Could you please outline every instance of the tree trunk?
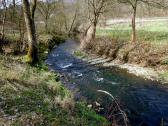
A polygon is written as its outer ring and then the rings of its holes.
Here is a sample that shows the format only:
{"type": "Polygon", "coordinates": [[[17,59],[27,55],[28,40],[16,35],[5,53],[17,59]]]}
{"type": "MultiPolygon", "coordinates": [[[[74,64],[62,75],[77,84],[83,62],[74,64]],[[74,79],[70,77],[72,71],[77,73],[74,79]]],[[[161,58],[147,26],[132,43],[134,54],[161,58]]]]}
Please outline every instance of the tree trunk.
{"type": "Polygon", "coordinates": [[[84,37],[82,41],[81,42],[81,49],[86,49],[90,47],[91,46],[91,42],[95,39],[96,29],[96,27],[97,23],[92,23],[89,28],[88,28],[84,37]]]}
{"type": "Polygon", "coordinates": [[[1,1],[4,3],[2,3],[4,8],[5,8],[3,12],[2,22],[1,33],[1,40],[4,41],[5,33],[5,29],[6,15],[7,9],[6,5],[6,1],[5,0],[1,1]]]}
{"type": "Polygon", "coordinates": [[[50,32],[48,30],[48,18],[46,16],[45,23],[45,29],[46,33],[50,32]]]}
{"type": "Polygon", "coordinates": [[[136,18],[136,7],[133,9],[134,13],[133,11],[132,24],[132,35],[131,42],[135,43],[136,41],[136,20],[135,22],[136,18]]]}
{"type": "Polygon", "coordinates": [[[48,23],[46,21],[45,25],[45,29],[46,33],[50,32],[48,30],[48,23]]]}
{"type": "Polygon", "coordinates": [[[6,16],[6,12],[5,10],[3,17],[1,30],[1,37],[2,41],[4,41],[5,33],[5,26],[6,16]]]}
{"type": "Polygon", "coordinates": [[[75,22],[77,17],[77,12],[78,10],[76,8],[75,12],[72,22],[70,28],[68,32],[68,36],[70,36],[75,22]]]}
{"type": "Polygon", "coordinates": [[[131,42],[135,43],[136,41],[136,20],[135,22],[136,18],[136,4],[134,8],[133,6],[133,12],[134,10],[132,20],[132,35],[131,42]]]}
{"type": "Polygon", "coordinates": [[[34,64],[38,61],[38,51],[36,37],[35,27],[34,20],[34,13],[35,9],[33,6],[31,10],[33,11],[32,12],[31,14],[30,8],[30,4],[28,0],[22,0],[23,2],[23,8],[25,20],[26,27],[27,31],[28,43],[29,46],[27,56],[27,62],[33,65],[34,64]]]}
{"type": "Polygon", "coordinates": [[[23,10],[23,8],[20,9],[22,9],[21,12],[19,20],[19,32],[20,36],[19,34],[20,38],[21,39],[19,39],[21,44],[20,45],[20,51],[23,52],[26,50],[26,43],[24,41],[24,37],[25,31],[24,27],[25,27],[23,20],[22,16],[23,17],[24,17],[23,10]]]}

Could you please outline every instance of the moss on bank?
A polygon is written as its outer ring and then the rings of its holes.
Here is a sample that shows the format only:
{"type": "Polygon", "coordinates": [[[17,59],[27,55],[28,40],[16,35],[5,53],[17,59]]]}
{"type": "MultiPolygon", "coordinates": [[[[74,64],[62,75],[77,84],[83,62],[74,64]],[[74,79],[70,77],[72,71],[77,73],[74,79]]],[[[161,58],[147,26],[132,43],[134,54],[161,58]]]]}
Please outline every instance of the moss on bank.
{"type": "Polygon", "coordinates": [[[84,103],[74,101],[72,93],[64,87],[61,83],[58,78],[59,75],[48,71],[45,69],[31,67],[18,61],[8,57],[0,55],[0,125],[12,125],[17,126],[26,125],[63,126],[107,126],[108,124],[106,119],[98,115],[93,111],[86,107],[84,103]]]}
{"type": "Polygon", "coordinates": [[[86,58],[87,57],[86,53],[83,52],[78,50],[79,51],[74,51],[74,53],[73,53],[76,57],[81,58],[86,58]]]}

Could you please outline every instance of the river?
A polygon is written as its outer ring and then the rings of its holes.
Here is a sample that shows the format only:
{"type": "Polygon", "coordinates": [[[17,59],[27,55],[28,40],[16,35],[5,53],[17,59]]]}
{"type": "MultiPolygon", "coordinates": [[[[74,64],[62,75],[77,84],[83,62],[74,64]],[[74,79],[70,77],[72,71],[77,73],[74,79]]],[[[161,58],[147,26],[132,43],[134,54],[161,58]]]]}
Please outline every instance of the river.
{"type": "Polygon", "coordinates": [[[73,56],[73,52],[79,47],[79,43],[71,40],[67,40],[66,42],[60,45],[56,48],[52,50],[52,51],[48,56],[46,62],[51,70],[58,72],[62,75],[62,80],[69,89],[75,93],[75,98],[78,100],[87,100],[88,103],[97,102],[101,104],[106,108],[111,102],[111,100],[108,96],[98,93],[97,90],[104,90],[110,92],[114,96],[122,103],[122,107],[127,114],[130,122],[132,126],[138,126],[142,124],[146,126],[158,126],[161,124],[161,120],[163,120],[165,126],[168,125],[168,88],[167,88],[158,82],[144,79],[140,77],[130,74],[125,70],[114,67],[110,68],[105,68],[91,65],[84,61],[73,56]]]}

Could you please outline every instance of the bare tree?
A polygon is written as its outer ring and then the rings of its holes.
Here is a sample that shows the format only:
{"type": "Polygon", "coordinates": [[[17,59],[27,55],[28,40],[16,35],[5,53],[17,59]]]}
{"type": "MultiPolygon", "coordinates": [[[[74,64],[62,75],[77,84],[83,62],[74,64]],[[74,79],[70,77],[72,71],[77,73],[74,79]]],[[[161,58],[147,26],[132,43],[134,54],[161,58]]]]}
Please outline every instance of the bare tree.
{"type": "Polygon", "coordinates": [[[156,8],[161,8],[166,7],[166,3],[165,0],[157,0],[159,1],[153,0],[118,0],[118,2],[125,4],[127,4],[131,6],[132,8],[132,12],[133,10],[132,15],[132,31],[131,42],[135,43],[136,41],[136,19],[137,7],[140,2],[146,4],[150,5],[148,6],[158,7],[156,8]]]}
{"type": "Polygon", "coordinates": [[[96,28],[100,15],[101,14],[103,13],[107,3],[107,0],[87,0],[88,8],[88,13],[89,25],[86,30],[84,34],[84,36],[81,41],[81,49],[83,49],[87,48],[87,44],[88,46],[95,38],[96,28]]]}
{"type": "Polygon", "coordinates": [[[25,23],[27,31],[28,43],[29,47],[27,55],[27,62],[31,64],[33,64],[37,62],[38,60],[38,50],[37,46],[36,33],[34,19],[35,12],[36,8],[37,0],[32,0],[30,3],[29,0],[22,0],[23,4],[23,10],[25,19],[25,23]]]}
{"type": "MultiPolygon", "coordinates": [[[[84,5],[81,5],[81,1],[76,0],[72,2],[68,2],[64,0],[55,1],[53,0],[53,2],[49,2],[53,4],[54,8],[52,11],[52,13],[49,18],[48,23],[50,23],[50,26],[48,26],[48,30],[54,32],[54,33],[63,34],[61,33],[68,35],[68,36],[75,35],[75,32],[78,32],[78,29],[77,29],[80,24],[79,22],[80,22],[82,16],[80,14],[81,8],[79,6],[79,2],[82,7],[84,5]]],[[[45,2],[42,3],[45,4],[45,2]]]]}
{"type": "Polygon", "coordinates": [[[77,20],[79,17],[79,1],[77,1],[73,3],[66,5],[64,1],[61,1],[62,7],[61,11],[64,16],[64,20],[65,28],[66,31],[65,31],[68,35],[68,36],[72,35],[74,28],[74,26],[75,28],[77,24],[77,20]]]}
{"type": "Polygon", "coordinates": [[[78,8],[76,8],[72,21],[70,27],[68,31],[68,36],[70,36],[75,23],[77,16],[78,8]]]}
{"type": "Polygon", "coordinates": [[[131,42],[134,42],[135,44],[136,40],[136,19],[137,5],[140,0],[117,0],[121,3],[122,3],[126,4],[131,5],[133,11],[132,14],[133,12],[132,19],[132,29],[131,42]]]}
{"type": "Polygon", "coordinates": [[[48,21],[55,8],[55,5],[53,0],[47,0],[44,2],[42,1],[38,2],[37,10],[38,8],[38,10],[41,14],[44,19],[45,27],[46,32],[48,32],[48,21]]]}

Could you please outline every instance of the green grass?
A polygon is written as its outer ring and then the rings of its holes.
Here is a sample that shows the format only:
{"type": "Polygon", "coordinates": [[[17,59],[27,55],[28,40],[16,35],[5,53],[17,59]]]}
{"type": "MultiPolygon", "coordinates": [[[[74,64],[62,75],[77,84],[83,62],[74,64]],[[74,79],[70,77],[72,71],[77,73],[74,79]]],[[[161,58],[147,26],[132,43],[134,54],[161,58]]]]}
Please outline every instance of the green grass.
{"type": "Polygon", "coordinates": [[[80,51],[76,51],[73,53],[76,57],[81,58],[86,58],[87,56],[84,52],[80,51]]]}
{"type": "Polygon", "coordinates": [[[6,33],[5,36],[8,40],[12,42],[13,41],[17,41],[21,38],[20,37],[19,33],[14,33],[16,34],[10,33],[6,33]]]}
{"type": "Polygon", "coordinates": [[[48,72],[48,70],[42,69],[38,67],[32,67],[17,61],[18,58],[8,57],[0,55],[0,125],[12,125],[16,126],[25,125],[50,126],[106,126],[109,124],[105,118],[98,115],[92,110],[86,107],[86,104],[79,102],[75,102],[73,99],[73,95],[70,91],[65,88],[59,80],[59,75],[52,72],[48,72]],[[9,119],[12,118],[13,120],[9,119]]]}
{"type": "MultiPolygon", "coordinates": [[[[137,24],[137,40],[139,41],[143,41],[150,42],[156,44],[160,44],[167,43],[168,37],[168,30],[166,26],[168,26],[168,22],[151,22],[149,23],[141,24],[137,24]]],[[[99,36],[106,36],[121,39],[119,40],[129,41],[131,37],[131,25],[129,24],[117,24],[119,25],[114,25],[110,27],[107,29],[98,28],[97,31],[96,35],[99,36]]]]}
{"type": "Polygon", "coordinates": [[[167,83],[168,81],[168,71],[164,71],[166,72],[161,72],[159,75],[160,80],[163,82],[167,83]]]}

